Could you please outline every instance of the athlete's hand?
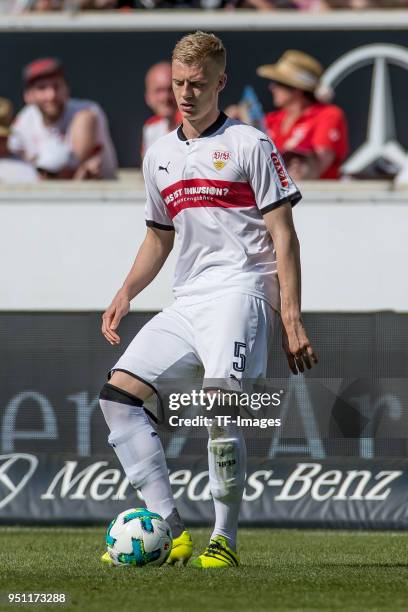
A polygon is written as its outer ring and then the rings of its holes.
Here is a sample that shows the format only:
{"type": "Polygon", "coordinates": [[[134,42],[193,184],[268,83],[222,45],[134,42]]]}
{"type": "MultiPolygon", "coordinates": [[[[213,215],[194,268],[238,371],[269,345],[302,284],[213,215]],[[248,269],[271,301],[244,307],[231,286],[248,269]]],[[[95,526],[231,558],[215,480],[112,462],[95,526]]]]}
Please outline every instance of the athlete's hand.
{"type": "Polygon", "coordinates": [[[282,321],[282,346],[287,358],[290,370],[296,375],[300,372],[304,372],[305,368],[311,369],[312,365],[318,363],[318,359],[310,343],[301,319],[290,323],[282,321]]]}
{"type": "Polygon", "coordinates": [[[119,291],[109,307],[102,315],[102,333],[111,345],[118,345],[120,342],[120,336],[115,332],[122,318],[129,312],[130,302],[127,296],[123,292],[119,291]]]}

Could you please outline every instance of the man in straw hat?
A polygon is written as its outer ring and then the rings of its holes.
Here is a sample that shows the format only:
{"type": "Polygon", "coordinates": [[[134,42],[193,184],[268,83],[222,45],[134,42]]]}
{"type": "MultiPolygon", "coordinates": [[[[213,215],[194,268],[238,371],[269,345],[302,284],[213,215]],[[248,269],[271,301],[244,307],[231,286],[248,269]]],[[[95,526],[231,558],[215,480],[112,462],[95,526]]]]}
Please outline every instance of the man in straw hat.
{"type": "Polygon", "coordinates": [[[267,131],[286,161],[290,174],[295,180],[310,179],[339,179],[340,166],[348,151],[347,125],[345,117],[340,107],[322,102],[324,92],[318,87],[323,70],[321,64],[314,58],[300,51],[288,49],[276,63],[258,67],[257,74],[271,81],[270,86],[275,107],[280,110],[268,113],[265,118],[267,131]]]}

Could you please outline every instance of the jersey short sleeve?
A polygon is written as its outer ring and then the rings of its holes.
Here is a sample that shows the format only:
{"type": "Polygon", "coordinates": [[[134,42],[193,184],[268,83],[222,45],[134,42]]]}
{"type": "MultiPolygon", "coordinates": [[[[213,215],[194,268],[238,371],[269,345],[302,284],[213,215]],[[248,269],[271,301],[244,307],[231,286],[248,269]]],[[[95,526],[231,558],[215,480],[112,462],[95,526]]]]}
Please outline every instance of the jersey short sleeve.
{"type": "Polygon", "coordinates": [[[246,164],[246,170],[248,181],[253,191],[257,205],[261,213],[265,214],[287,202],[291,202],[292,206],[299,202],[302,197],[297,187],[288,173],[281,157],[272,141],[265,136],[257,139],[257,143],[253,144],[249,153],[246,164]]]}
{"type": "Polygon", "coordinates": [[[147,227],[154,227],[158,229],[173,231],[174,229],[174,225],[167,211],[166,206],[162,198],[154,178],[153,172],[152,161],[148,153],[147,153],[144,159],[143,166],[143,172],[146,189],[145,218],[147,227]]]}

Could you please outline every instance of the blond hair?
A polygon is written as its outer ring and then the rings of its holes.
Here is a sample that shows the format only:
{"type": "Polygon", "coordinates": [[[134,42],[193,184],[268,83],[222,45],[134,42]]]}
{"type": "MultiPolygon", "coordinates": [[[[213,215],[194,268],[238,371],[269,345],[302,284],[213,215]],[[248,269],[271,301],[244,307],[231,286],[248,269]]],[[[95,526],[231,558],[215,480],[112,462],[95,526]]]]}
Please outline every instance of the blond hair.
{"type": "Polygon", "coordinates": [[[186,35],[178,41],[173,50],[172,59],[187,65],[202,65],[208,58],[218,65],[221,71],[224,72],[226,65],[226,50],[221,40],[213,34],[200,31],[186,35]]]}

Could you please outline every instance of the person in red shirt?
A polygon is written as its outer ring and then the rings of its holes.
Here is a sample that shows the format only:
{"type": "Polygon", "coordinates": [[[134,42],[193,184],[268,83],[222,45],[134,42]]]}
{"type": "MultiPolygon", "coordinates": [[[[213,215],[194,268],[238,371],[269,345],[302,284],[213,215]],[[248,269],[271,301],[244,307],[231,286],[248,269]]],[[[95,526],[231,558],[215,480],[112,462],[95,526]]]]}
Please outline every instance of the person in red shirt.
{"type": "Polygon", "coordinates": [[[310,179],[338,179],[340,174],[340,167],[348,152],[347,124],[343,111],[337,106],[318,101],[317,96],[319,82],[323,69],[318,60],[300,51],[290,50],[285,52],[276,64],[259,66],[256,74],[271,81],[270,86],[275,107],[280,109],[266,114],[265,119],[266,130],[283,156],[291,175],[295,180],[310,179]]]}

